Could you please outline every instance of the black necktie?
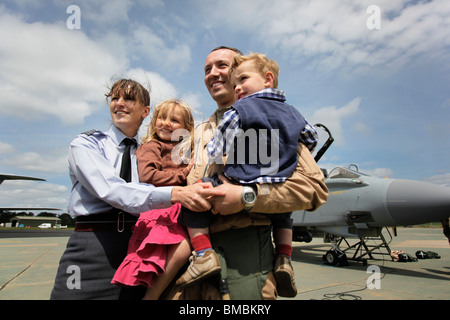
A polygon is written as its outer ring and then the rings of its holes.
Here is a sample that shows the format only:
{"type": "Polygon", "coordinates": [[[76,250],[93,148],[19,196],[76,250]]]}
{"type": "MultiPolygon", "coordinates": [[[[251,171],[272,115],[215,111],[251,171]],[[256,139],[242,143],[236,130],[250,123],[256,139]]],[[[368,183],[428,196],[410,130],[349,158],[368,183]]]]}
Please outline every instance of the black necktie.
{"type": "Polygon", "coordinates": [[[130,152],[131,146],[136,144],[136,141],[133,139],[126,138],[122,141],[125,146],[126,146],[123,154],[121,167],[120,176],[123,179],[127,182],[131,182],[131,157],[130,152]]]}

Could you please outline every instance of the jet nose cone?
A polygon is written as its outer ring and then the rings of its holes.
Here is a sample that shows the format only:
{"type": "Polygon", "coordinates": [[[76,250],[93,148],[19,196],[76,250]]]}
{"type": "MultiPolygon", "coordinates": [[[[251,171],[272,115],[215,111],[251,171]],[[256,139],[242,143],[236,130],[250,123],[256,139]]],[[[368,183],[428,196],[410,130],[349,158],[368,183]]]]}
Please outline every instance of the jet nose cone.
{"type": "Polygon", "coordinates": [[[431,222],[436,222],[441,220],[450,216],[450,188],[420,181],[404,180],[394,180],[391,184],[387,192],[387,206],[392,219],[400,225],[410,225],[431,222]]]}

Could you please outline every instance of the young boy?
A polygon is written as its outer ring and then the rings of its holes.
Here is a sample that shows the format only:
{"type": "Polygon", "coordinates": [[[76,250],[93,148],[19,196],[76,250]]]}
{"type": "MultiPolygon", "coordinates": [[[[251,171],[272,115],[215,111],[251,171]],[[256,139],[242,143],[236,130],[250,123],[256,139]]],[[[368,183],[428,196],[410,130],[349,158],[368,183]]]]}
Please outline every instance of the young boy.
{"type": "MultiPolygon", "coordinates": [[[[225,115],[208,147],[211,162],[222,163],[222,156],[228,156],[224,170],[224,175],[232,181],[248,186],[257,183],[268,183],[283,182],[291,175],[297,164],[297,150],[299,141],[303,143],[312,151],[317,144],[317,132],[303,117],[295,108],[285,103],[284,93],[277,89],[278,83],[278,66],[276,62],[261,54],[254,53],[247,56],[236,56],[229,71],[230,79],[235,88],[236,102],[225,115]],[[270,161],[266,157],[270,152],[270,161]],[[246,142],[246,137],[253,141],[246,142]]],[[[274,270],[280,296],[294,297],[297,291],[290,259],[292,251],[292,220],[289,213],[269,215],[274,228],[274,236],[277,257],[274,270]]],[[[200,270],[196,266],[197,260],[200,266],[204,261],[195,258],[188,270],[200,270]]],[[[196,228],[197,234],[204,234],[207,241],[208,228],[196,228]]],[[[202,250],[212,250],[210,244],[205,244],[202,250]]],[[[186,275],[182,281],[192,281],[192,276],[186,275]]],[[[197,279],[203,276],[199,275],[197,279]]]]}

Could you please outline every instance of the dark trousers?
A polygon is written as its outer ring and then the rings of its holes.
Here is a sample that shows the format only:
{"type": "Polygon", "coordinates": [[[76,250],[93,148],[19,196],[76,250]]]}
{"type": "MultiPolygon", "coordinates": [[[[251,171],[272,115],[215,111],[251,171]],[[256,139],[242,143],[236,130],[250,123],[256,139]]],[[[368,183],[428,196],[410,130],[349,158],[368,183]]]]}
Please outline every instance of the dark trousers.
{"type": "Polygon", "coordinates": [[[127,254],[128,244],[132,233],[131,228],[127,228],[122,232],[118,232],[117,229],[111,228],[111,230],[82,232],[76,231],[72,234],[68,242],[67,247],[61,258],[50,299],[55,300],[91,300],[95,299],[112,300],[124,299],[126,300],[141,299],[145,293],[146,288],[142,287],[119,287],[110,283],[117,269],[127,254]]]}
{"type": "Polygon", "coordinates": [[[230,292],[230,296],[232,300],[259,300],[263,298],[262,291],[267,279],[268,274],[273,268],[274,252],[271,235],[271,230],[270,226],[265,226],[255,227],[251,226],[243,229],[233,229],[222,232],[211,234],[211,241],[214,249],[218,255],[222,268],[221,277],[227,279],[230,292]]]}
{"type": "MultiPolygon", "coordinates": [[[[195,212],[188,209],[184,207],[182,207],[178,217],[178,222],[182,225],[186,227],[195,228],[202,228],[209,227],[210,223],[211,223],[212,215],[211,211],[199,212],[195,212]]],[[[212,175],[214,176],[209,177],[205,177],[197,182],[211,182],[214,188],[215,187],[223,183],[219,179],[217,174],[212,175]]]]}

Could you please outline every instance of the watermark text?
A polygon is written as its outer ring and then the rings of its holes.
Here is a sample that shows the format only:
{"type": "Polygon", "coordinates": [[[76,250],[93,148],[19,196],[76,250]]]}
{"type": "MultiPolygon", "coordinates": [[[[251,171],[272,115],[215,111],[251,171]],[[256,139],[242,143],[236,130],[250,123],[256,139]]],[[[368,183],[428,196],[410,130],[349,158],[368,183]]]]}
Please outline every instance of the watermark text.
{"type": "Polygon", "coordinates": [[[66,12],[67,14],[71,14],[68,18],[66,22],[66,25],[69,30],[77,30],[81,29],[81,10],[79,6],[75,5],[70,5],[69,7],[68,5],[66,12]]]}

